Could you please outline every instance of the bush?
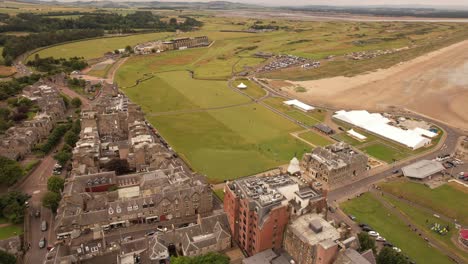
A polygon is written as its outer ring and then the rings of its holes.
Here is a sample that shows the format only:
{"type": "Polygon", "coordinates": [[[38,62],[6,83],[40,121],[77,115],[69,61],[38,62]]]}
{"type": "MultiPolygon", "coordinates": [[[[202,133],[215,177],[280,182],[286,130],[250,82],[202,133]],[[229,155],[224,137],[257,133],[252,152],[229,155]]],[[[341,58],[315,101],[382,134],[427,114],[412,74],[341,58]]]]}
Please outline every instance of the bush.
{"type": "Polygon", "coordinates": [[[5,264],[16,264],[16,257],[13,255],[5,251],[1,250],[0,251],[0,263],[5,264]]]}
{"type": "Polygon", "coordinates": [[[10,222],[14,224],[22,223],[24,218],[25,209],[25,203],[29,198],[29,196],[21,192],[17,191],[12,191],[7,193],[0,196],[0,216],[7,219],[10,222]]]}
{"type": "Polygon", "coordinates": [[[0,156],[0,184],[10,186],[12,185],[20,179],[24,174],[24,172],[22,168],[19,164],[19,163],[15,161],[2,156],[0,156]]]}
{"type": "Polygon", "coordinates": [[[71,101],[71,105],[76,108],[77,108],[81,107],[82,103],[81,99],[80,99],[77,97],[73,98],[71,101]]]}
{"type": "Polygon", "coordinates": [[[61,195],[58,193],[50,191],[49,191],[43,196],[42,201],[42,205],[47,208],[51,209],[51,211],[55,213],[57,210],[61,199],[61,195]]]}
{"type": "Polygon", "coordinates": [[[47,184],[47,189],[52,192],[59,193],[63,190],[65,182],[65,181],[62,177],[56,176],[52,176],[48,179],[47,184]]]}

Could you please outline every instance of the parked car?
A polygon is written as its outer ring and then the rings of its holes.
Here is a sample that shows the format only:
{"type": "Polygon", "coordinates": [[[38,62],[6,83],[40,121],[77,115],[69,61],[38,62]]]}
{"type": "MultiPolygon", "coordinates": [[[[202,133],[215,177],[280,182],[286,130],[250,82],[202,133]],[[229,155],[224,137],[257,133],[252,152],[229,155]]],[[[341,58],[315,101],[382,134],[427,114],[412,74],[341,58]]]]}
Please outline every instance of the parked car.
{"type": "Polygon", "coordinates": [[[35,216],[36,218],[40,217],[40,210],[39,209],[35,211],[35,216]]]}
{"type": "Polygon", "coordinates": [[[369,225],[366,225],[368,224],[363,223],[359,223],[359,227],[362,228],[369,225]]]}
{"type": "Polygon", "coordinates": [[[41,249],[45,247],[46,243],[46,241],[44,237],[39,241],[39,248],[41,248],[41,249]]]}
{"type": "Polygon", "coordinates": [[[41,231],[43,232],[47,231],[47,227],[48,227],[47,223],[44,219],[41,223],[41,231]]]}
{"type": "Polygon", "coordinates": [[[133,238],[132,236],[126,236],[128,237],[124,237],[123,240],[125,242],[131,241],[133,238]]]}
{"type": "Polygon", "coordinates": [[[377,236],[376,241],[383,242],[387,241],[386,240],[385,238],[381,236],[377,236]]]}
{"type": "Polygon", "coordinates": [[[379,233],[375,231],[369,231],[368,234],[373,237],[378,237],[379,235],[379,233]]]}
{"type": "Polygon", "coordinates": [[[145,236],[151,236],[155,234],[157,232],[155,231],[150,231],[146,233],[145,236]]]}
{"type": "Polygon", "coordinates": [[[372,228],[368,226],[364,226],[363,228],[362,226],[362,230],[366,232],[369,232],[374,230],[372,228]]]}
{"type": "Polygon", "coordinates": [[[383,245],[388,247],[392,247],[393,249],[394,245],[393,244],[387,241],[386,242],[385,241],[383,245]]]}
{"type": "Polygon", "coordinates": [[[400,170],[398,169],[392,171],[393,174],[397,174],[400,173],[400,170]]]}
{"type": "Polygon", "coordinates": [[[349,218],[354,221],[356,220],[356,217],[352,215],[348,215],[349,218]]]}
{"type": "Polygon", "coordinates": [[[399,253],[402,252],[400,251],[402,250],[397,247],[393,247],[393,251],[394,250],[399,253]]]}

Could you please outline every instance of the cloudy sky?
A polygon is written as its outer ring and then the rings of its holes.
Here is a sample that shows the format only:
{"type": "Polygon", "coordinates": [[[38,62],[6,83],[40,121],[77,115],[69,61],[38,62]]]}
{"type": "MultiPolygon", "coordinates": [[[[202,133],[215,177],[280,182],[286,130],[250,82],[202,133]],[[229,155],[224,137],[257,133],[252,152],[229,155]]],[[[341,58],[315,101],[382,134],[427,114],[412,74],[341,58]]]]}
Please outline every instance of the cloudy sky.
{"type": "MultiPolygon", "coordinates": [[[[452,6],[450,5],[468,6],[468,0],[291,0],[229,0],[232,2],[253,3],[257,4],[272,5],[354,5],[416,5],[433,6],[431,5],[440,6],[452,6]]],[[[210,0],[158,0],[165,2],[175,1],[192,2],[206,2],[210,0]]]]}

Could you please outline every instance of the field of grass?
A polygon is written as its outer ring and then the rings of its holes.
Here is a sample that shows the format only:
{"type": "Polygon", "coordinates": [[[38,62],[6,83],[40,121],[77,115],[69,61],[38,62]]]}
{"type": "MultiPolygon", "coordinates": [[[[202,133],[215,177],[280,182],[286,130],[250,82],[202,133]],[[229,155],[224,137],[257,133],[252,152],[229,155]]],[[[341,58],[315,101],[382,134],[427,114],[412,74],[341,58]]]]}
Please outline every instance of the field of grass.
{"type": "Polygon", "coordinates": [[[265,103],[274,108],[278,110],[304,124],[308,126],[312,126],[319,123],[324,121],[325,115],[325,111],[317,109],[311,112],[306,113],[288,106],[286,106],[283,102],[287,99],[275,97],[271,97],[264,100],[265,103]]]}
{"type": "Polygon", "coordinates": [[[244,83],[247,87],[246,89],[241,90],[241,91],[250,96],[257,99],[262,97],[265,96],[266,92],[258,85],[254,82],[246,79],[240,79],[238,80],[237,80],[232,83],[233,87],[237,87],[240,83],[244,83]]]}
{"type": "Polygon", "coordinates": [[[393,182],[384,183],[380,185],[384,190],[393,194],[397,195],[431,209],[445,216],[456,219],[461,223],[465,225],[468,225],[468,205],[468,192],[455,188],[449,183],[435,189],[431,189],[421,184],[407,181],[395,181],[393,182]]]}
{"type": "Polygon", "coordinates": [[[22,225],[10,225],[6,226],[0,227],[0,240],[6,239],[13,236],[19,235],[23,233],[23,229],[22,225]]]}
{"type": "MultiPolygon", "coordinates": [[[[260,64],[265,60],[253,57],[257,51],[270,52],[278,54],[289,54],[316,59],[322,59],[330,55],[340,56],[351,52],[360,51],[396,48],[400,48],[413,45],[418,48],[379,57],[375,59],[357,61],[345,59],[337,59],[330,61],[322,61],[322,67],[315,69],[300,70],[296,69],[265,74],[266,77],[292,79],[296,80],[321,78],[331,76],[356,74],[398,63],[408,57],[424,53],[434,49],[432,40],[438,40],[437,45],[444,40],[451,42],[468,37],[467,33],[462,24],[426,23],[396,22],[328,22],[287,21],[281,20],[275,22],[284,28],[278,31],[258,34],[252,34],[236,32],[219,32],[223,29],[232,29],[239,30],[246,29],[257,19],[226,18],[203,16],[198,18],[206,24],[199,30],[191,32],[181,33],[176,36],[171,33],[157,33],[106,39],[85,41],[57,46],[40,51],[41,57],[50,56],[60,57],[83,56],[88,59],[102,56],[105,52],[154,39],[167,39],[175,37],[188,37],[206,35],[215,42],[212,46],[191,62],[190,67],[194,70],[196,78],[213,79],[226,79],[234,72],[240,72],[253,66],[260,64]],[[247,24],[239,24],[243,19],[247,24]]],[[[180,55],[188,53],[175,52],[180,55]]],[[[264,23],[272,22],[265,19],[264,23]]]]}
{"type": "Polygon", "coordinates": [[[188,161],[195,170],[208,176],[210,182],[221,182],[226,179],[233,179],[243,176],[251,175],[265,171],[286,163],[296,154],[300,156],[311,148],[301,141],[292,137],[289,133],[301,129],[294,124],[260,105],[252,104],[253,105],[242,106],[213,111],[175,115],[148,117],[150,121],[160,132],[177,152],[188,161]]]}
{"type": "Polygon", "coordinates": [[[455,245],[451,239],[452,236],[458,236],[458,231],[453,223],[444,221],[439,218],[434,217],[433,214],[427,212],[417,207],[412,206],[406,203],[389,196],[383,196],[386,200],[395,206],[414,223],[416,224],[418,228],[423,230],[427,232],[432,238],[437,240],[442,243],[447,250],[451,251],[464,258],[466,264],[468,261],[468,253],[460,249],[455,245]],[[449,232],[443,235],[437,233],[431,229],[432,225],[436,223],[444,227],[448,225],[450,229],[449,232]]]}
{"type": "Polygon", "coordinates": [[[31,54],[28,59],[34,58],[35,54],[39,54],[43,58],[51,56],[57,58],[68,58],[76,56],[85,58],[86,59],[90,59],[102,57],[107,52],[111,52],[117,49],[124,48],[128,45],[134,46],[136,44],[153,40],[164,39],[173,33],[149,33],[147,34],[142,34],[119,37],[111,37],[88,40],[69,43],[48,48],[41,50],[36,53],[31,54]]]}
{"type": "Polygon", "coordinates": [[[387,209],[369,193],[366,193],[359,197],[343,203],[341,206],[347,214],[351,214],[356,217],[358,222],[366,223],[371,226],[384,237],[389,241],[402,250],[402,253],[408,255],[410,258],[418,263],[437,264],[447,264],[452,263],[451,260],[440,252],[429,246],[427,242],[426,242],[407,227],[405,223],[387,209]]]}
{"type": "MultiPolygon", "coordinates": [[[[132,101],[140,105],[147,115],[148,120],[158,129],[161,134],[178,153],[198,172],[207,175],[211,182],[221,182],[226,179],[232,179],[265,171],[286,163],[296,154],[301,155],[310,149],[306,144],[289,134],[300,129],[297,125],[258,104],[252,102],[249,98],[234,91],[229,88],[226,81],[204,80],[192,79],[188,71],[169,71],[147,75],[147,80],[134,85],[136,80],[143,76],[139,70],[150,64],[154,70],[161,66],[157,63],[172,61],[172,65],[166,64],[169,69],[184,69],[191,60],[184,59],[180,61],[168,54],[168,58],[158,57],[156,61],[136,59],[135,61],[129,60],[117,73],[117,79],[128,87],[123,89],[132,101]],[[185,113],[163,113],[162,112],[185,110],[185,113]],[[203,111],[198,110],[213,107],[222,109],[203,111]]],[[[187,54],[199,52],[194,50],[187,54]]]]}
{"type": "Polygon", "coordinates": [[[299,134],[299,137],[307,141],[316,146],[326,146],[334,143],[333,141],[313,131],[310,131],[306,132],[299,134]]]}
{"type": "Polygon", "coordinates": [[[398,149],[379,142],[377,142],[370,145],[366,146],[361,149],[362,150],[369,155],[387,163],[392,163],[395,161],[403,159],[407,157],[409,157],[408,152],[402,152],[398,149]]]}

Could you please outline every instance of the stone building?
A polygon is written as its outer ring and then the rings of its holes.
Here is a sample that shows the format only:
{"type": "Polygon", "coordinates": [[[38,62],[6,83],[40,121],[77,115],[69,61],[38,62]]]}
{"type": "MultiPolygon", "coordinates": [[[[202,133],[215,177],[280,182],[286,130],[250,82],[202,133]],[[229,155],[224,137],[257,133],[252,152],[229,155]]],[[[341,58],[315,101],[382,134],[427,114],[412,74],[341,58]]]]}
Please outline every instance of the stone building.
{"type": "Polygon", "coordinates": [[[238,242],[239,246],[250,256],[270,248],[280,250],[283,238],[283,234],[290,217],[294,218],[306,213],[320,211],[322,211],[326,206],[325,198],[317,191],[309,187],[300,185],[292,178],[286,175],[280,175],[268,177],[251,177],[226,183],[225,190],[224,205],[224,209],[228,217],[231,233],[234,240],[238,242]]]}
{"type": "Polygon", "coordinates": [[[26,155],[30,153],[34,146],[46,138],[50,133],[57,122],[64,119],[66,109],[65,104],[59,92],[55,86],[43,82],[39,82],[33,85],[23,88],[23,96],[36,103],[40,107],[40,112],[36,114],[32,120],[27,120],[15,126],[8,129],[4,134],[0,136],[0,155],[4,156],[8,158],[17,160],[22,158],[26,155]]]}
{"type": "Polygon", "coordinates": [[[181,167],[159,170],[150,172],[117,176],[112,172],[83,175],[76,175],[66,183],[61,203],[57,213],[55,230],[58,237],[64,237],[72,235],[72,233],[79,234],[83,231],[101,229],[106,230],[138,224],[156,223],[167,226],[176,223],[193,221],[199,215],[206,216],[212,212],[212,192],[209,186],[196,179],[194,175],[186,171],[181,167]]]}
{"type": "Polygon", "coordinates": [[[331,264],[336,258],[339,251],[339,247],[336,241],[340,239],[340,233],[329,223],[323,219],[320,215],[314,214],[308,214],[299,217],[290,224],[286,229],[284,237],[284,248],[298,264],[331,264]]]}
{"type": "Polygon", "coordinates": [[[173,46],[175,50],[180,49],[198,47],[203,46],[207,46],[211,43],[210,42],[207,36],[199,36],[201,37],[187,38],[180,38],[172,40],[173,46]]]}
{"type": "Polygon", "coordinates": [[[364,154],[354,149],[346,143],[337,143],[329,146],[316,148],[310,153],[304,154],[301,164],[303,171],[303,176],[312,180],[316,180],[324,182],[331,188],[333,188],[352,181],[362,178],[366,176],[368,157],[364,154]]]}

